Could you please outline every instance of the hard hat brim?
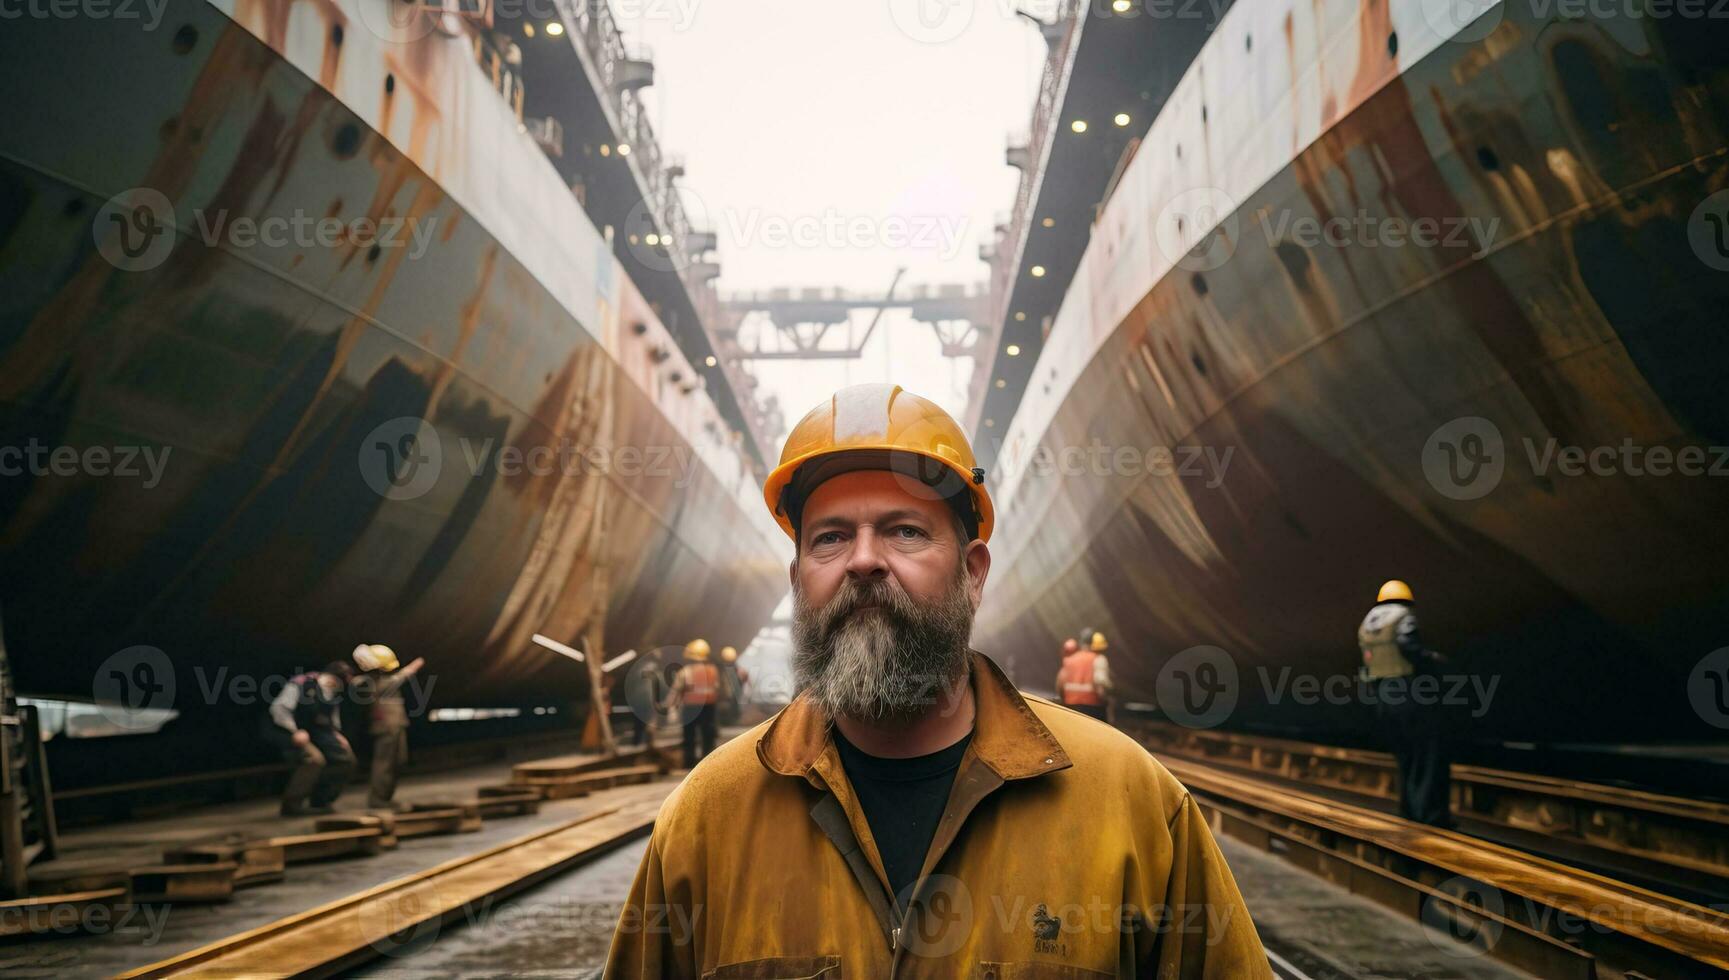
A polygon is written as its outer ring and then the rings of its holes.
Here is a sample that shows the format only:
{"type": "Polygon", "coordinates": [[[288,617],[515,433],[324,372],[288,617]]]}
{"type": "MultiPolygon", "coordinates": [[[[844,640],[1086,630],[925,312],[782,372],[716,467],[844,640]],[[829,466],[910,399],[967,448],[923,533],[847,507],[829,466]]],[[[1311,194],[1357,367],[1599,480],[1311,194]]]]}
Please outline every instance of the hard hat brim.
{"type": "Polygon", "coordinates": [[[764,485],[764,499],[776,521],[794,542],[798,539],[791,515],[818,486],[836,476],[861,470],[887,470],[912,476],[945,499],[964,493],[969,495],[977,515],[977,539],[988,542],[994,527],[994,508],[989,494],[971,470],[940,454],[913,449],[886,440],[872,444],[853,444],[818,450],[785,461],[770,474],[764,485]],[[789,499],[789,493],[796,494],[798,499],[789,499]],[[926,461],[937,464],[934,469],[926,461]]]}

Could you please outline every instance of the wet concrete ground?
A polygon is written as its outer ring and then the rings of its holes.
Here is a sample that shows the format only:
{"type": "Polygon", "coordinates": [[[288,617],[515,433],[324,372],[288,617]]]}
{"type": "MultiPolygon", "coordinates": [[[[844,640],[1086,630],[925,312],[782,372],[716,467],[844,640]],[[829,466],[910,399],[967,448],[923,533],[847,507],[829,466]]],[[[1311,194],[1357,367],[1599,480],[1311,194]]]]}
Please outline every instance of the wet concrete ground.
{"type": "Polygon", "coordinates": [[[477,977],[552,977],[589,980],[600,976],[619,914],[647,844],[647,837],[629,843],[595,862],[510,899],[468,920],[447,924],[432,941],[416,942],[392,955],[375,960],[349,976],[438,980],[477,977]]]}
{"type": "Polygon", "coordinates": [[[1266,947],[1315,980],[1374,977],[1378,980],[1530,980],[1530,976],[1429,930],[1417,923],[1290,865],[1283,860],[1228,837],[1218,839],[1266,947]]]}
{"type": "MultiPolygon", "coordinates": [[[[1313,980],[1531,980],[1528,976],[1393,913],[1258,850],[1226,838],[1220,841],[1267,947],[1313,980]]],[[[600,977],[619,912],[647,844],[646,838],[631,843],[595,863],[514,898],[472,921],[448,925],[434,938],[375,961],[351,976],[384,978],[553,977],[587,980],[600,977]]]]}

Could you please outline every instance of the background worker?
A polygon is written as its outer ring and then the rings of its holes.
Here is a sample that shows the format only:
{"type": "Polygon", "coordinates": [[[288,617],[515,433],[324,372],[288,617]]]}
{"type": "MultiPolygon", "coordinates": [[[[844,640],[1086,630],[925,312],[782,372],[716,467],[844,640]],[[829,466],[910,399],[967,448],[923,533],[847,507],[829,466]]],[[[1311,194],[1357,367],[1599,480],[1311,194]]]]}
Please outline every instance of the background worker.
{"type": "Polygon", "coordinates": [[[407,759],[409,719],[402,692],[403,686],[424,667],[424,658],[417,658],[405,667],[400,667],[397,656],[390,647],[381,644],[363,645],[355,647],[352,658],[363,672],[354,683],[356,701],[368,707],[372,751],[368,807],[372,809],[406,809],[392,802],[401,770],[407,759]]]}
{"type": "Polygon", "coordinates": [[[744,668],[737,663],[738,653],[735,647],[729,646],[722,647],[719,666],[722,694],[719,722],[726,725],[736,724],[740,716],[743,696],[743,684],[746,679],[744,668]]]}
{"type": "Polygon", "coordinates": [[[709,661],[710,647],[706,640],[699,638],[686,643],[685,652],[686,663],[680,668],[668,697],[669,704],[678,708],[683,731],[683,766],[688,769],[714,750],[717,737],[716,714],[720,697],[720,671],[709,661]],[[698,736],[702,744],[698,751],[698,736]]]}
{"type": "Polygon", "coordinates": [[[1088,649],[1081,649],[1074,639],[1065,643],[1065,656],[1057,677],[1056,689],[1064,705],[1102,721],[1108,721],[1107,706],[1110,687],[1109,665],[1104,653],[1108,646],[1102,633],[1092,632],[1088,649]]]}
{"type": "Polygon", "coordinates": [[[340,730],[340,697],[354,673],[354,667],[345,661],[334,661],[321,670],[292,676],[271,704],[264,725],[265,739],[280,751],[292,770],[280,806],[284,817],[332,813],[334,804],[355,764],[354,752],[340,730]]]}
{"type": "Polygon", "coordinates": [[[1440,705],[1414,691],[1413,678],[1435,673],[1446,658],[1425,648],[1420,638],[1412,591],[1404,581],[1389,580],[1381,587],[1376,602],[1358,628],[1358,642],[1363,655],[1362,679],[1371,686],[1377,720],[1393,750],[1399,773],[1399,813],[1404,818],[1441,827],[1450,826],[1450,765],[1444,743],[1440,705]]]}
{"type": "Polygon", "coordinates": [[[630,665],[625,681],[625,700],[630,712],[634,726],[632,744],[640,746],[648,745],[659,714],[663,713],[662,697],[665,686],[661,656],[658,650],[650,650],[640,655],[638,660],[630,665]]]}

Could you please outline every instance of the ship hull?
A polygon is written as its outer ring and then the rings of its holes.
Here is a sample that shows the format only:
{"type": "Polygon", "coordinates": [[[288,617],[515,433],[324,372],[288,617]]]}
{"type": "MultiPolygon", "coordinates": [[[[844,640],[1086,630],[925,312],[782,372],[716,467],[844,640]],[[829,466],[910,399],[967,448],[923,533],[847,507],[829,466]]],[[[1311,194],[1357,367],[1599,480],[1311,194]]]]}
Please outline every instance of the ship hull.
{"type": "Polygon", "coordinates": [[[1061,639],[1089,624],[1108,633],[1121,694],[1181,722],[1345,737],[1370,730],[1373,694],[1349,682],[1360,663],[1355,631],[1383,579],[1409,580],[1429,645],[1446,654],[1457,734],[1520,741],[1696,739],[1718,731],[1698,703],[1700,662],[1725,643],[1720,625],[1729,613],[1729,484],[1721,478],[1729,408],[1719,377],[1729,351],[1721,326],[1729,275],[1706,263],[1688,229],[1703,201],[1729,185],[1729,71],[1722,22],[1548,20],[1499,6],[1451,39],[1424,37],[1433,4],[1239,5],[1207,45],[1107,204],[1004,447],[1006,498],[978,643],[1014,656],[1023,685],[1049,690],[1061,639]],[[1500,462],[1485,484],[1444,445],[1474,431],[1500,462]],[[1425,218],[1453,243],[1389,245],[1374,228],[1411,228],[1425,218]],[[1601,450],[1582,476],[1554,465],[1567,447],[1601,450]],[[1666,477],[1641,471],[1654,446],[1672,462],[1666,477]],[[1332,220],[1335,241],[1299,238],[1332,220]],[[1175,223],[1215,207],[1200,228],[1175,223]],[[1690,446],[1691,476],[1672,468],[1690,446]],[[1251,37],[1256,63],[1238,70],[1251,37]]]}
{"type": "Polygon", "coordinates": [[[694,635],[744,647],[785,591],[775,529],[753,504],[754,481],[704,396],[666,384],[648,349],[671,339],[505,106],[448,99],[451,73],[478,73],[461,40],[384,48],[342,4],[268,3],[236,17],[204,4],[177,5],[157,31],[121,20],[39,21],[7,29],[0,45],[0,89],[53,95],[53,108],[15,97],[0,112],[0,433],[6,446],[70,449],[82,463],[9,475],[0,486],[0,608],[14,671],[25,694],[127,700],[104,666],[167,665],[168,693],[147,706],[258,716],[258,691],[296,669],[346,657],[356,642],[384,642],[429,662],[428,705],[553,705],[586,699],[586,670],[530,642],[534,632],[607,651],[681,644],[694,635]],[[101,218],[113,195],[144,186],[171,201],[177,241],[149,268],[117,267],[101,218]],[[266,248],[209,227],[307,218],[405,228],[397,243],[299,241],[266,248]],[[323,64],[286,56],[311,24],[339,42],[323,64]],[[408,435],[421,469],[377,458],[408,435]],[[387,82],[370,101],[348,91],[368,70],[387,82]],[[542,203],[512,218],[511,194],[542,203]],[[135,476],[117,472],[120,452],[134,452],[135,476]],[[162,461],[154,480],[142,460],[162,461]]]}

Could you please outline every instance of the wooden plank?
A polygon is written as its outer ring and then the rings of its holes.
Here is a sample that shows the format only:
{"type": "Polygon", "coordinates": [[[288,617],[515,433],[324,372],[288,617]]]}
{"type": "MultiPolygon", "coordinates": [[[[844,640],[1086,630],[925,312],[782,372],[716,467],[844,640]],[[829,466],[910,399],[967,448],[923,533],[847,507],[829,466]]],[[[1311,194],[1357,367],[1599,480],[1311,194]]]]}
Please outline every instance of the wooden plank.
{"type": "Polygon", "coordinates": [[[238,864],[234,862],[198,862],[194,863],[156,865],[131,868],[129,874],[134,902],[222,902],[232,898],[238,864]]]}
{"type": "Polygon", "coordinates": [[[464,857],[123,975],[120,979],[191,976],[268,978],[329,976],[395,948],[474,907],[517,892],[649,831],[671,784],[623,791],[606,808],[470,856],[464,857]]]}
{"type": "Polygon", "coordinates": [[[0,902],[0,937],[60,932],[78,928],[90,921],[89,910],[98,907],[108,910],[102,922],[111,924],[116,909],[131,901],[127,887],[108,888],[56,894],[35,895],[0,902]]]}

